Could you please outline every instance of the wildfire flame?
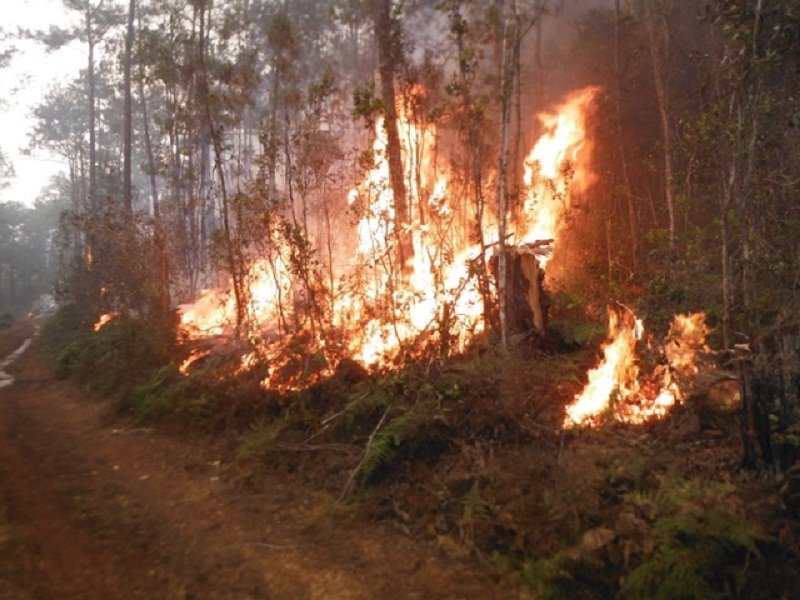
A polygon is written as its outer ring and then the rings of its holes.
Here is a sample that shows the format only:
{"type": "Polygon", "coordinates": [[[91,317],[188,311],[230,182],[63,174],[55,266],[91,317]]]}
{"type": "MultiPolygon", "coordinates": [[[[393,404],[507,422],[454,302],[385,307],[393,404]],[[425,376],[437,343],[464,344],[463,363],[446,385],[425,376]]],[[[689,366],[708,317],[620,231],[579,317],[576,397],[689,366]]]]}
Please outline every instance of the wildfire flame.
{"type": "MultiPolygon", "coordinates": [[[[248,315],[252,321],[261,325],[273,324],[277,322],[281,303],[290,297],[291,278],[284,259],[279,256],[272,260],[258,259],[252,264],[247,275],[247,279],[249,290],[248,315]]],[[[203,290],[196,302],[179,305],[182,329],[191,337],[200,338],[221,335],[229,331],[235,321],[236,310],[234,293],[229,281],[228,289],[222,290],[214,288],[203,290]]]]}
{"type": "MultiPolygon", "coordinates": [[[[570,192],[584,190],[595,180],[587,160],[581,160],[581,154],[588,155],[590,150],[586,129],[586,121],[590,105],[599,89],[595,87],[589,87],[571,94],[558,108],[556,112],[546,112],[538,115],[545,131],[533,147],[524,162],[523,180],[526,191],[523,210],[518,219],[519,238],[522,243],[531,243],[541,240],[556,240],[564,223],[570,192]]],[[[545,255],[540,261],[543,268],[550,257],[545,255]]]]}
{"type": "Polygon", "coordinates": [[[635,345],[644,335],[643,324],[628,307],[609,307],[609,327],[608,338],[602,349],[603,357],[599,365],[588,373],[588,383],[566,409],[565,427],[594,424],[604,416],[611,414],[619,421],[634,424],[642,423],[655,417],[664,416],[671,407],[685,398],[679,383],[698,372],[697,359],[700,354],[708,351],[705,341],[708,329],[705,323],[705,313],[674,316],[664,351],[668,364],[666,368],[659,368],[646,380],[649,385],[643,384],[635,345]]]}
{"type": "Polygon", "coordinates": [[[119,316],[119,312],[109,312],[111,313],[106,313],[100,316],[98,320],[94,323],[93,328],[95,332],[99,332],[105,325],[115,318],[119,316]]]}
{"type": "Polygon", "coordinates": [[[183,375],[188,375],[191,366],[198,361],[205,357],[209,355],[211,351],[209,350],[194,349],[184,361],[183,360],[179,367],[179,372],[183,375]]]}
{"type": "MultiPolygon", "coordinates": [[[[337,332],[336,350],[367,366],[384,365],[412,349],[421,336],[431,342],[446,343],[451,351],[460,351],[485,328],[483,296],[469,266],[481,253],[467,219],[452,202],[449,176],[438,160],[436,127],[414,117],[407,106],[398,105],[398,127],[402,150],[409,214],[408,233],[413,247],[413,256],[402,273],[396,262],[395,202],[390,181],[385,130],[380,119],[375,124],[372,151],[373,161],[361,181],[346,197],[347,208],[355,217],[355,247],[351,249],[349,264],[338,271],[339,282],[330,292],[330,312],[323,327],[296,326],[292,334],[304,329],[307,354],[318,353],[328,358],[333,351],[322,328],[337,332]]],[[[525,200],[519,215],[513,215],[508,224],[516,244],[555,239],[568,206],[569,189],[582,189],[592,181],[586,132],[586,114],[597,89],[588,87],[567,97],[555,110],[538,115],[545,131],[525,160],[525,200]]],[[[279,330],[278,319],[291,320],[299,288],[289,268],[288,251],[278,247],[275,257],[255,259],[247,277],[251,300],[247,307],[248,320],[258,328],[258,359],[270,367],[270,376],[261,383],[265,386],[282,386],[277,375],[290,360],[286,342],[262,333],[279,330]]],[[[235,319],[235,302],[231,285],[205,290],[195,302],[180,306],[182,328],[189,337],[200,338],[228,333],[235,319]]],[[[482,225],[484,243],[490,247],[498,241],[496,218],[488,212],[482,225]]],[[[414,100],[420,100],[426,91],[419,85],[413,90],[414,100]]],[[[303,367],[297,381],[307,382],[309,368],[303,367]]]]}

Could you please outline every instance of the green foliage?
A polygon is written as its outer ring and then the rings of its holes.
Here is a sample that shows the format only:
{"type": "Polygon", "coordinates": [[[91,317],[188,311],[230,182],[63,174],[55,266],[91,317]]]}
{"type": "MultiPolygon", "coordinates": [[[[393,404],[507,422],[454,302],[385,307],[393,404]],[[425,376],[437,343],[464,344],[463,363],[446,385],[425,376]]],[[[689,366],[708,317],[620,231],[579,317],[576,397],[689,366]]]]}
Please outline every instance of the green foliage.
{"type": "Polygon", "coordinates": [[[39,201],[31,208],[14,202],[0,203],[0,307],[17,311],[28,310],[38,296],[50,291],[58,262],[55,249],[56,235],[60,214],[64,207],[63,198],[57,198],[44,201],[39,201]]]}
{"type": "Polygon", "coordinates": [[[237,448],[236,453],[238,457],[247,459],[252,458],[264,458],[278,451],[278,441],[281,434],[287,426],[286,419],[271,420],[261,417],[251,424],[242,442],[237,448]]]}
{"type": "Polygon", "coordinates": [[[424,444],[424,435],[426,427],[437,414],[438,407],[435,402],[425,401],[407,408],[403,408],[401,414],[394,417],[377,431],[365,454],[359,474],[363,482],[368,482],[398,463],[406,453],[412,453],[417,446],[424,444]]]}
{"type": "Polygon", "coordinates": [[[154,370],[170,362],[174,343],[171,330],[161,330],[161,322],[151,323],[121,315],[113,319],[97,332],[80,326],[72,310],[64,309],[46,324],[42,333],[44,342],[55,358],[57,376],[64,378],[73,377],[93,390],[103,394],[123,391],[143,380],[154,370]]]}
{"type": "Polygon", "coordinates": [[[494,554],[497,564],[515,571],[539,598],[616,597],[627,599],[698,598],[756,598],[764,568],[760,551],[770,541],[762,534],[757,521],[746,512],[740,491],[730,484],[711,479],[686,478],[677,474],[683,470],[667,447],[643,446],[641,437],[628,447],[633,438],[615,437],[613,443],[606,437],[593,439],[579,438],[560,465],[557,479],[539,491],[537,501],[526,506],[533,519],[528,528],[536,532],[523,547],[494,554]]]}
{"type": "Polygon", "coordinates": [[[634,493],[629,498],[633,505],[644,512],[650,519],[656,544],[653,554],[646,558],[626,576],[619,593],[621,599],[670,599],[675,598],[708,599],[738,597],[747,597],[747,577],[752,558],[760,558],[758,543],[764,540],[763,536],[750,522],[726,508],[732,488],[718,484],[707,484],[693,480],[665,479],[655,493],[634,493]]]}
{"type": "Polygon", "coordinates": [[[542,600],[558,600],[570,596],[564,588],[574,577],[573,573],[574,563],[569,557],[563,554],[557,554],[551,557],[533,559],[525,562],[521,571],[521,580],[536,593],[536,597],[542,600]]]}
{"type": "Polygon", "coordinates": [[[602,325],[592,321],[567,319],[554,319],[549,324],[553,331],[557,332],[566,343],[582,346],[586,346],[605,336],[606,328],[602,325]]]}
{"type": "Polygon", "coordinates": [[[135,419],[139,422],[148,422],[172,415],[185,415],[193,425],[201,425],[213,415],[214,407],[214,393],[204,381],[206,370],[196,370],[185,376],[178,373],[173,366],[167,365],[153,372],[148,380],[134,389],[128,401],[128,406],[135,419]]]}
{"type": "Polygon", "coordinates": [[[382,101],[379,97],[375,95],[374,90],[370,88],[356,88],[353,94],[353,119],[364,119],[368,127],[370,128],[376,117],[383,111],[384,106],[382,101]]]}

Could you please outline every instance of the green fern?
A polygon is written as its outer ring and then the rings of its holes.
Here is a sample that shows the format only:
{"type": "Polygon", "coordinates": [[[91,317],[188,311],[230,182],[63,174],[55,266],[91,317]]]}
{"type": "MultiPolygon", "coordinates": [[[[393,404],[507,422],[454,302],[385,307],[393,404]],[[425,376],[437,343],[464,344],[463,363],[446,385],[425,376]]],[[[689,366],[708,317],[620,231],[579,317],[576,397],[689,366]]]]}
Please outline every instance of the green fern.
{"type": "Polygon", "coordinates": [[[393,418],[384,426],[376,432],[368,448],[361,464],[360,475],[362,482],[368,482],[384,469],[395,462],[403,445],[415,435],[423,425],[435,415],[436,406],[427,402],[418,404],[409,408],[403,413],[393,418]]]}
{"type": "Polygon", "coordinates": [[[531,559],[524,564],[522,570],[523,581],[535,592],[537,598],[544,600],[555,600],[565,597],[560,584],[572,579],[572,573],[567,560],[561,555],[557,555],[551,558],[545,558],[531,559]]]}
{"type": "Polygon", "coordinates": [[[494,513],[494,509],[492,505],[482,497],[480,486],[476,480],[462,500],[463,513],[462,514],[462,521],[466,523],[471,523],[476,520],[480,520],[488,518],[494,513]]]}
{"type": "Polygon", "coordinates": [[[740,597],[747,580],[747,571],[751,557],[759,557],[758,543],[766,538],[749,523],[724,510],[725,500],[732,490],[725,484],[705,484],[692,480],[664,479],[656,492],[642,492],[628,495],[627,500],[636,506],[652,520],[652,529],[656,543],[654,553],[628,574],[618,594],[618,598],[664,600],[676,598],[711,600],[718,598],[740,597]]]}
{"type": "Polygon", "coordinates": [[[248,432],[236,451],[237,455],[241,458],[249,458],[264,457],[277,450],[277,443],[280,435],[286,427],[286,421],[282,419],[275,421],[270,421],[263,418],[258,418],[250,427],[248,432]]]}

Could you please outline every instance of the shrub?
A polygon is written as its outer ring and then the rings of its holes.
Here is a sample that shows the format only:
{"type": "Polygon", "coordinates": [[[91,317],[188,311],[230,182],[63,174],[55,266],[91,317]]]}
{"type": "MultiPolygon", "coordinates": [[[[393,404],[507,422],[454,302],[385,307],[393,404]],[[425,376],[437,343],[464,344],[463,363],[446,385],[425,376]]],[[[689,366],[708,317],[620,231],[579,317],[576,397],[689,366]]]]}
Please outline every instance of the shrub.
{"type": "Polygon", "coordinates": [[[153,371],[169,363],[172,357],[174,344],[172,329],[161,324],[149,322],[122,315],[113,319],[97,332],[77,325],[74,313],[69,309],[64,309],[48,322],[42,332],[45,345],[55,357],[57,377],[73,377],[94,391],[104,394],[127,390],[146,379],[153,371]]]}

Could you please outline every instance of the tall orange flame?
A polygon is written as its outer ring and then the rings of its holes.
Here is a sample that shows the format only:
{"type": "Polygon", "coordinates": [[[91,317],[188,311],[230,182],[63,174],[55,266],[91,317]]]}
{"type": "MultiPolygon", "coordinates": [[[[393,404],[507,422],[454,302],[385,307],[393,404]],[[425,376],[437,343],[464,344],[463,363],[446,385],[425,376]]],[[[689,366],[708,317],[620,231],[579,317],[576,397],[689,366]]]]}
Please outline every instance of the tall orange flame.
{"type": "MultiPolygon", "coordinates": [[[[386,138],[382,122],[376,122],[372,152],[375,161],[360,184],[346,196],[350,211],[357,215],[355,259],[353,267],[341,274],[343,281],[332,290],[330,325],[345,335],[344,346],[351,357],[365,365],[386,364],[411,347],[421,335],[434,343],[446,335],[448,346],[455,351],[463,350],[474,336],[485,329],[483,297],[468,264],[480,255],[479,247],[468,242],[475,234],[468,230],[470,218],[459,218],[451,197],[449,180],[436,161],[436,130],[432,125],[422,126],[399,106],[398,123],[411,219],[408,225],[415,253],[408,272],[399,277],[394,252],[397,242],[394,199],[390,183],[386,138]]],[[[556,239],[568,207],[570,189],[582,189],[591,183],[590,156],[586,133],[586,115],[597,88],[586,88],[568,96],[559,107],[538,116],[545,131],[525,160],[525,199],[519,215],[511,215],[512,244],[556,239]]],[[[279,253],[277,260],[255,259],[247,277],[252,298],[246,310],[260,330],[275,329],[279,315],[291,316],[296,290],[286,257],[279,253]]],[[[228,332],[235,317],[235,303],[230,289],[205,290],[197,301],[180,307],[182,328],[191,337],[208,337],[228,332]]],[[[282,343],[260,336],[258,356],[271,364],[273,374],[287,360],[282,343]]],[[[482,225],[484,242],[491,247],[497,240],[497,228],[489,215],[482,225]]],[[[317,330],[313,336],[315,348],[327,353],[324,336],[317,330]]],[[[272,375],[264,385],[280,385],[272,375]]],[[[413,91],[416,99],[425,92],[421,87],[413,91]]]]}
{"type": "MultiPolygon", "coordinates": [[[[581,160],[582,156],[588,158],[590,148],[586,130],[586,121],[590,105],[599,90],[595,87],[588,87],[573,93],[553,112],[541,113],[539,118],[545,130],[525,160],[523,179],[526,190],[524,206],[517,223],[519,239],[523,243],[531,243],[540,240],[555,240],[563,227],[571,191],[585,190],[594,180],[588,160],[581,160]]],[[[541,261],[543,268],[549,259],[547,255],[541,261]]]]}

